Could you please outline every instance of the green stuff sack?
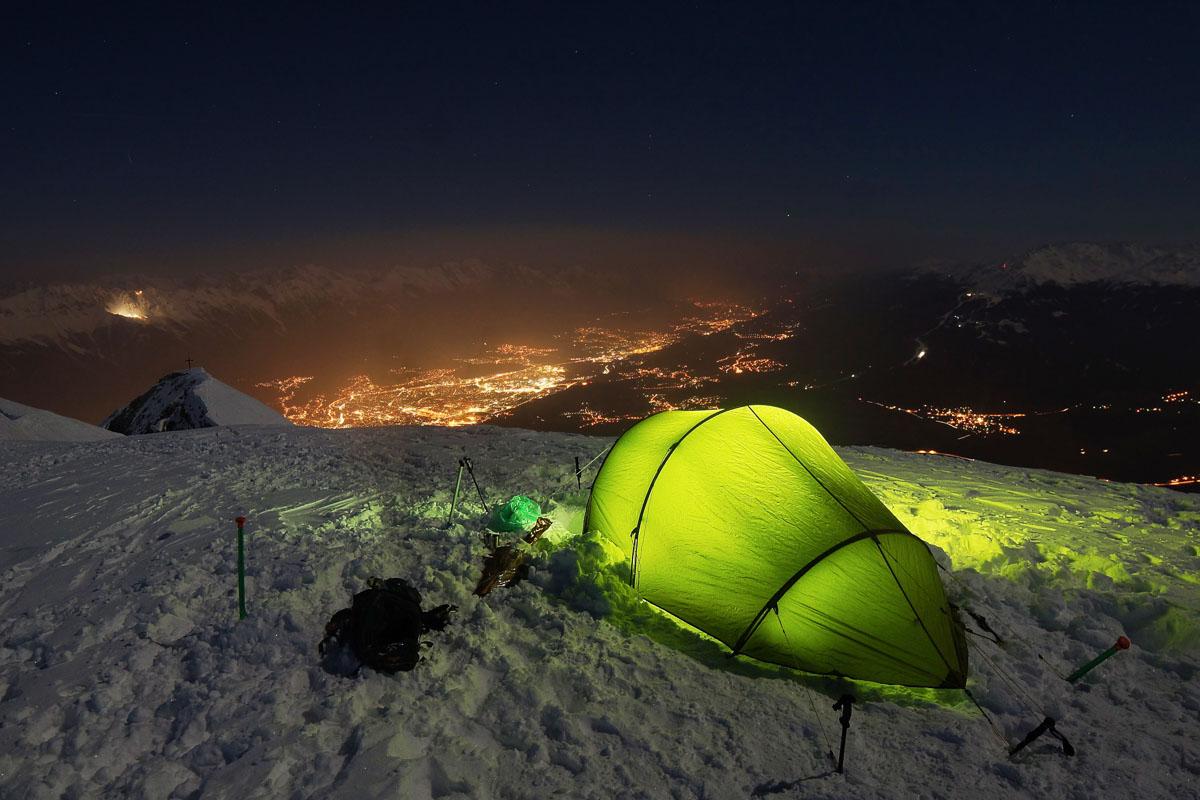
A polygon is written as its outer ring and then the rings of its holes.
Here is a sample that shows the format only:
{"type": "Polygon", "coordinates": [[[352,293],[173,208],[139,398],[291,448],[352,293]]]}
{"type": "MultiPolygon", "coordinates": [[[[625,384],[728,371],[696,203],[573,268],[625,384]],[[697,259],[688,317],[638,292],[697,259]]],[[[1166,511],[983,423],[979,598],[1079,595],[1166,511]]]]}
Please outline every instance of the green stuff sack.
{"type": "Polygon", "coordinates": [[[521,495],[516,495],[503,505],[498,506],[494,509],[489,527],[494,531],[505,532],[528,531],[533,527],[541,513],[540,506],[528,497],[521,495]]]}

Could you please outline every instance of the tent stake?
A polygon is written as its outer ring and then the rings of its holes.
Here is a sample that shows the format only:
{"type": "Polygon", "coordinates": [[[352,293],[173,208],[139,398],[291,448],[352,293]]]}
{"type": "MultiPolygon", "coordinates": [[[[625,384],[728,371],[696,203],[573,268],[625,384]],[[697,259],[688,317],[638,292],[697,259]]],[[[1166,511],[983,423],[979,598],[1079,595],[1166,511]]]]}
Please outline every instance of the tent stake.
{"type": "Polygon", "coordinates": [[[839,751],[837,762],[836,770],[839,774],[843,773],[844,759],[846,740],[852,712],[852,706],[855,701],[855,697],[850,694],[843,694],[839,700],[833,705],[833,710],[841,710],[840,723],[842,728],[839,751]]]}
{"type": "Polygon", "coordinates": [[[488,505],[483,493],[476,479],[471,461],[469,457],[463,457],[460,462],[466,469],[475,487],[485,514],[491,513],[491,509],[488,505]]]}
{"type": "Polygon", "coordinates": [[[1018,744],[1009,751],[1010,759],[1041,736],[1048,732],[1061,742],[1064,754],[1068,756],[1075,756],[1075,750],[1062,734],[1056,730],[1056,720],[1048,716],[1018,744]]]}
{"type": "Polygon", "coordinates": [[[1120,651],[1130,648],[1131,642],[1126,636],[1122,635],[1117,639],[1116,643],[1076,670],[1065,679],[1069,682],[1073,684],[1097,666],[1120,651]]]}

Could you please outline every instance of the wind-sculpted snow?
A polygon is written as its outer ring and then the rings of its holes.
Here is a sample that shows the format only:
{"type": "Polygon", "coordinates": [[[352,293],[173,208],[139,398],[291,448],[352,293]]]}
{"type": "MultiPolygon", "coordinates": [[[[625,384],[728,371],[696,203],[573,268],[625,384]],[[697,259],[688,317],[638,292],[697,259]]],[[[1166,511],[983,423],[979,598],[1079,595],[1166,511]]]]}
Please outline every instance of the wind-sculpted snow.
{"type": "Polygon", "coordinates": [[[94,441],[114,438],[120,434],[74,419],[0,398],[0,441],[94,441]]]}
{"type": "Polygon", "coordinates": [[[575,488],[574,456],[589,460],[611,441],[504,428],[323,430],[296,428],[212,428],[86,444],[16,443],[0,449],[0,797],[293,798],[745,798],[759,785],[810,778],[779,797],[1185,797],[1200,779],[1200,691],[1195,680],[1200,498],[1152,488],[877,449],[845,449],[840,452],[907,525],[946,553],[953,600],[983,614],[1007,642],[1002,648],[972,636],[970,687],[1013,743],[1049,713],[1079,751],[1073,760],[1043,739],[1016,761],[961,694],[859,684],[843,776],[831,775],[826,749],[839,730],[830,704],[844,687],[836,681],[726,658],[719,647],[653,612],[622,586],[622,564],[602,565],[590,540],[577,536],[586,493],[575,488]],[[319,669],[316,649],[325,621],[373,576],[405,576],[431,604],[454,603],[460,611],[412,673],[338,678],[319,669]],[[463,516],[446,528],[457,460],[469,453],[483,489],[494,502],[518,492],[534,497],[554,521],[546,551],[535,554],[532,580],[478,599],[472,593],[485,550],[478,499],[469,483],[460,498],[463,516]],[[236,621],[233,516],[247,515],[249,619],[236,621]],[[1108,646],[1124,630],[1135,646],[1101,666],[1075,689],[1056,676],[1108,646]],[[997,676],[993,663],[1016,676],[1037,707],[997,676]]]}

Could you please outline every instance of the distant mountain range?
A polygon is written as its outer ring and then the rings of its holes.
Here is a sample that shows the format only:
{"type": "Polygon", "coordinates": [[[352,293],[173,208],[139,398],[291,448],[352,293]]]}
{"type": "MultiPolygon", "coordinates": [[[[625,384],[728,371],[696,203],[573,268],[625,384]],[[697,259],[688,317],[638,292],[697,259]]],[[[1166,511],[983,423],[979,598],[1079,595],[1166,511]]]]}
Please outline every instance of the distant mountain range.
{"type": "Polygon", "coordinates": [[[1095,284],[1126,286],[1161,286],[1200,287],[1200,245],[1163,247],[1132,243],[1107,243],[1075,242],[1040,247],[1013,259],[985,264],[957,265],[933,269],[983,292],[1008,294],[1050,284],[1067,287],[1095,284]]]}
{"type": "Polygon", "coordinates": [[[186,281],[140,276],[120,276],[93,282],[24,286],[0,290],[0,346],[28,342],[78,348],[80,339],[117,324],[139,324],[183,331],[237,318],[269,321],[284,329],[296,314],[317,306],[347,309],[383,297],[393,300],[424,295],[457,291],[469,286],[482,284],[495,275],[495,270],[475,261],[432,269],[399,269],[388,271],[337,271],[314,266],[213,275],[186,281]]]}
{"type": "Polygon", "coordinates": [[[842,279],[815,276],[780,290],[780,299],[755,318],[720,334],[691,338],[614,368],[588,384],[520,406],[504,417],[506,424],[573,431],[588,419],[587,430],[614,432],[658,408],[684,406],[699,400],[709,405],[767,401],[801,413],[838,444],[876,444],[914,450],[935,450],[1007,464],[1037,466],[1127,480],[1195,485],[1200,472],[1200,347],[1195,346],[1200,297],[1197,249],[1173,251],[1127,245],[1078,244],[1043,248],[987,269],[976,266],[910,271],[842,279]],[[703,384],[671,387],[658,377],[680,371],[703,384]]]}
{"type": "MultiPolygon", "coordinates": [[[[612,360],[575,364],[561,337],[605,337],[614,329],[663,331],[696,308],[683,297],[647,298],[612,276],[461,264],[433,270],[346,273],[318,268],[209,277],[190,282],[132,279],[24,288],[0,295],[0,396],[94,421],[193,356],[239,391],[279,408],[278,379],[303,375],[310,394],[334,396],[346,385],[383,386],[400,374],[429,373],[428,402],[436,402],[439,369],[467,370],[510,369],[487,361],[492,348],[507,343],[545,349],[548,367],[580,375],[495,414],[491,421],[530,428],[611,433],[660,408],[770,401],[803,414],[836,443],[937,450],[990,460],[1160,483],[1200,474],[1200,349],[1195,346],[1196,319],[1200,317],[1200,248],[1069,242],[986,264],[944,265],[871,274],[806,271],[765,293],[751,317],[670,337],[642,337],[653,345],[614,348],[612,360]]],[[[352,404],[356,389],[338,394],[352,404]]]]}
{"type": "Polygon", "coordinates": [[[137,387],[152,383],[167,370],[183,368],[189,356],[199,360],[239,390],[271,402],[273,395],[254,384],[287,375],[327,375],[332,382],[344,380],[367,366],[381,370],[405,366],[436,367],[457,355],[478,350],[482,343],[549,335],[584,318],[583,304],[602,311],[619,309],[629,298],[617,281],[577,269],[549,271],[517,267],[497,267],[471,261],[429,269],[359,270],[345,272],[315,267],[206,276],[188,281],[144,276],[129,276],[79,283],[14,286],[0,290],[0,393],[76,417],[98,421],[137,387]]]}

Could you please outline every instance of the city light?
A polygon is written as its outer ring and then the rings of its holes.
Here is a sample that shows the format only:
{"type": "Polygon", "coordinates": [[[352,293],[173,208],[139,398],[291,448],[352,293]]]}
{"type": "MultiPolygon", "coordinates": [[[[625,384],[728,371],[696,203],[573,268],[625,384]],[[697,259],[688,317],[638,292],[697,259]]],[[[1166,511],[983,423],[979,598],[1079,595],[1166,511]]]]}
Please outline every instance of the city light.
{"type": "Polygon", "coordinates": [[[132,294],[122,292],[111,298],[106,307],[107,313],[129,319],[144,320],[149,319],[149,307],[142,290],[136,290],[132,294]]]}
{"type": "MultiPolygon", "coordinates": [[[[700,395],[671,399],[663,392],[698,388],[717,380],[716,376],[696,375],[681,367],[671,369],[643,364],[641,358],[660,351],[691,335],[709,336],[755,318],[760,312],[739,304],[695,302],[691,313],[660,331],[632,330],[596,324],[578,328],[559,338],[559,347],[535,347],[504,342],[481,355],[458,359],[455,367],[422,370],[398,369],[385,381],[361,373],[335,392],[299,399],[314,376],[290,376],[257,384],[275,390],[285,416],[296,424],[335,428],[405,424],[470,425],[501,417],[524,404],[619,371],[622,378],[631,378],[644,391],[650,412],[683,408],[715,407],[720,398],[700,395]]],[[[563,415],[578,418],[582,427],[621,421],[627,417],[608,416],[587,406],[563,415]]],[[[784,366],[769,359],[748,359],[738,364],[739,371],[767,371],[784,366]]]]}
{"type": "Polygon", "coordinates": [[[999,413],[978,411],[967,407],[944,408],[925,405],[918,408],[908,408],[896,405],[866,400],[862,401],[892,411],[905,413],[915,417],[941,423],[957,430],[965,431],[972,434],[1019,435],[1020,431],[1014,426],[1013,421],[1029,416],[1024,412],[1007,412],[999,413]]]}

